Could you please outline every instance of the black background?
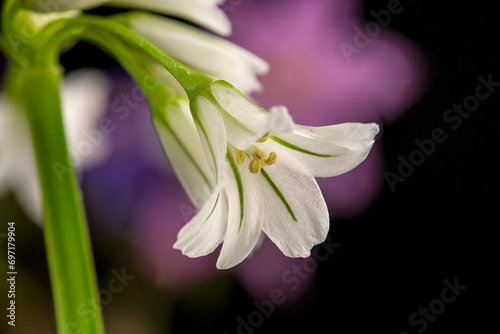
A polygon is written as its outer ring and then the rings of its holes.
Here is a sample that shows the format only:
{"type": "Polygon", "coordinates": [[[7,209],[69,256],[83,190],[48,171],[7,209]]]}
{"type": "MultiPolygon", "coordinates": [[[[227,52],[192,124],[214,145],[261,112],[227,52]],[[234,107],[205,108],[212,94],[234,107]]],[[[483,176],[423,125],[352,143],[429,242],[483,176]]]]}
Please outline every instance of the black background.
{"type": "MultiPolygon", "coordinates": [[[[422,99],[400,118],[384,129],[381,139],[384,144],[386,171],[397,173],[401,156],[407,159],[417,147],[414,141],[428,139],[435,128],[442,128],[447,137],[403,183],[397,183],[394,192],[386,185],[376,202],[363,214],[353,219],[332,222],[331,238],[342,245],[327,261],[320,263],[314,295],[299,307],[276,311],[257,328],[253,329],[254,333],[364,333],[368,332],[397,333],[405,331],[415,334],[420,327],[410,326],[409,316],[441,296],[445,279],[468,286],[453,303],[446,305],[444,312],[428,325],[423,333],[484,333],[496,316],[496,292],[493,268],[498,267],[498,258],[493,256],[494,228],[497,224],[498,193],[497,188],[498,123],[492,117],[499,111],[500,87],[454,131],[443,119],[445,111],[474,93],[479,82],[478,77],[492,75],[494,81],[500,81],[499,58],[499,13],[490,2],[469,1],[457,2],[422,0],[404,1],[405,10],[392,18],[390,26],[418,44],[427,54],[433,72],[428,88],[422,99]]],[[[215,320],[185,307],[180,302],[174,309],[174,333],[237,333],[237,316],[245,317],[256,310],[251,299],[238,287],[229,311],[215,320]]],[[[83,66],[108,67],[115,63],[93,47],[81,44],[61,59],[67,70],[83,66]]],[[[388,1],[365,1],[365,19],[371,21],[370,11],[385,9],[388,1]]]]}

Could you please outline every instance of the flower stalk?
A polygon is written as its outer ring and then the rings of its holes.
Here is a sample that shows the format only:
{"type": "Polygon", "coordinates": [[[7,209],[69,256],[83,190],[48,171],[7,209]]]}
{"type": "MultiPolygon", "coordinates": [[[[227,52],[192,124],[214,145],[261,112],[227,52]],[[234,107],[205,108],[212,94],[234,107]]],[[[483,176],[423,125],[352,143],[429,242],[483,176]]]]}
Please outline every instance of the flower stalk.
{"type": "Polygon", "coordinates": [[[43,229],[58,331],[63,332],[70,330],[82,333],[97,334],[104,333],[100,311],[92,305],[99,304],[97,283],[91,245],[77,180],[69,158],[62,118],[60,98],[60,82],[63,72],[58,66],[21,68],[17,66],[11,66],[8,78],[11,96],[25,111],[29,122],[36,156],[38,172],[43,198],[43,229]]]}

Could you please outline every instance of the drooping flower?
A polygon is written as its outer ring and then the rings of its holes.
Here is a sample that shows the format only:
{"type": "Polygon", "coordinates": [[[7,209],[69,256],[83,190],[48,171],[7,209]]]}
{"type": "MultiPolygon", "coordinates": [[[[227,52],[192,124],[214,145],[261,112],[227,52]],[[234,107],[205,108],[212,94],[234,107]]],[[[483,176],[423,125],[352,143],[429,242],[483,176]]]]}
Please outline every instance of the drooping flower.
{"type": "MultiPolygon", "coordinates": [[[[109,144],[99,129],[98,121],[106,109],[109,86],[107,79],[102,73],[96,70],[81,70],[70,73],[66,78],[61,94],[63,117],[70,156],[75,166],[80,169],[87,168],[101,162],[108,152],[109,144]],[[97,132],[99,137],[95,136],[97,132]]],[[[41,222],[41,193],[29,125],[23,110],[18,107],[4,95],[0,93],[0,196],[11,190],[30,218],[36,222],[41,222]]],[[[64,169],[70,166],[58,166],[64,169]]]]}
{"type": "MultiPolygon", "coordinates": [[[[198,148],[199,158],[206,160],[189,108],[189,102],[184,98],[178,100],[163,113],[165,118],[154,118],[154,124],[167,152],[169,165],[155,135],[149,132],[151,116],[146,101],[138,101],[126,119],[121,120],[118,114],[110,113],[109,118],[118,125],[111,135],[113,140],[113,152],[106,162],[88,172],[83,185],[90,221],[98,219],[100,227],[120,236],[124,233],[132,248],[136,265],[153,282],[163,289],[168,289],[192,286],[222,273],[216,269],[217,250],[206,256],[193,259],[172,248],[179,231],[198,211],[212,192],[200,176],[197,183],[188,177],[194,174],[188,172],[193,166],[177,141],[170,139],[175,134],[179,141],[198,148]],[[190,199],[181,187],[179,180],[191,183],[190,199]],[[169,129],[163,128],[165,122],[174,125],[169,129]],[[172,165],[176,168],[177,176],[173,174],[172,165]]],[[[234,273],[253,299],[264,300],[274,288],[288,289],[288,285],[282,282],[282,274],[296,265],[301,265],[304,259],[285,257],[269,240],[265,240],[257,251],[235,268],[234,273]]],[[[130,93],[134,88],[129,79],[119,73],[115,79],[117,87],[111,100],[130,93]]],[[[286,302],[297,302],[315,280],[311,278],[302,282],[299,288],[287,297],[286,302]]],[[[211,169],[205,161],[204,166],[209,174],[211,169]]],[[[215,180],[210,173],[212,188],[215,180]]]]}
{"type": "MultiPolygon", "coordinates": [[[[272,65],[273,71],[263,79],[266,87],[264,94],[255,96],[260,105],[267,106],[284,102],[293,112],[294,120],[314,124],[332,124],[349,120],[365,122],[380,120],[379,113],[388,116],[404,109],[421,86],[416,82],[407,89],[401,74],[408,82],[415,82],[413,73],[424,72],[415,62],[405,67],[394,61],[409,42],[403,39],[378,43],[386,39],[383,35],[373,41],[370,48],[379,50],[363,59],[371,64],[361,66],[359,71],[333,77],[331,75],[345,70],[346,62],[342,55],[335,57],[334,49],[344,37],[349,23],[344,20],[332,20],[332,15],[336,17],[351,17],[359,21],[358,15],[346,13],[347,5],[357,7],[359,1],[348,0],[307,2],[285,0],[275,12],[268,9],[273,5],[267,2],[242,2],[238,8],[230,13],[236,33],[235,41],[264,56],[272,65]],[[405,102],[393,103],[380,101],[381,97],[404,97],[405,102]],[[303,58],[314,49],[315,61],[305,63],[303,58]],[[341,78],[356,80],[359,86],[345,85],[341,78]],[[378,87],[377,94],[370,95],[370,87],[378,87]],[[288,46],[275,42],[289,40],[288,46]],[[362,86],[370,78],[371,85],[362,86]],[[336,39],[337,43],[323,43],[336,39]],[[333,78],[339,83],[332,85],[333,78]],[[376,71],[386,75],[376,75],[376,71]]],[[[214,274],[215,253],[193,260],[172,249],[178,230],[193,216],[195,209],[185,196],[181,196],[160,151],[154,151],[156,141],[144,142],[144,134],[132,139],[129,128],[144,129],[144,124],[134,119],[126,128],[120,127],[112,136],[123,133],[116,142],[123,147],[122,156],[113,158],[117,167],[108,169],[106,175],[99,169],[101,178],[92,181],[96,191],[87,199],[95,201],[94,209],[102,221],[102,212],[107,211],[114,220],[123,207],[132,208],[141,207],[135,215],[129,233],[138,265],[160,286],[171,287],[172,280],[185,286],[214,274]],[[154,166],[163,174],[170,175],[165,183],[144,180],[152,174],[139,159],[129,157],[131,153],[142,156],[146,150],[149,154],[147,160],[156,157],[154,166]],[[109,198],[122,199],[111,195],[109,187],[125,188],[134,198],[123,204],[110,207],[109,198]],[[123,169],[123,157],[127,157],[127,167],[142,171],[141,178],[115,172],[123,169]],[[145,192],[137,191],[137,183],[148,185],[145,192]]],[[[330,210],[331,220],[340,215],[356,215],[370,204],[378,191],[378,175],[383,167],[380,143],[376,143],[365,161],[352,171],[337,177],[317,180],[330,210]]],[[[275,288],[286,290],[289,286],[283,282],[283,274],[294,265],[300,266],[305,259],[284,257],[270,241],[266,240],[260,248],[238,266],[234,272],[252,299],[265,300],[275,288]]],[[[310,272],[310,278],[300,283],[300,290],[306,291],[315,274],[310,272]]],[[[287,295],[286,303],[301,295],[298,290],[287,295]]],[[[421,55],[407,51],[413,58],[421,55]]],[[[150,121],[144,113],[144,122],[150,121]]],[[[350,66],[353,72],[357,66],[350,66]]],[[[117,221],[114,226],[121,226],[117,221]]]]}
{"type": "MultiPolygon", "coordinates": [[[[261,90],[261,85],[255,76],[267,74],[269,68],[268,63],[246,50],[226,40],[178,21],[155,15],[143,13],[130,16],[129,23],[131,28],[152,42],[167,54],[181,62],[211,77],[224,80],[230,82],[245,94],[261,90]]],[[[175,86],[173,77],[169,82],[170,86],[175,86]]],[[[162,73],[169,74],[165,69],[162,73]]]]}
{"type": "Polygon", "coordinates": [[[204,182],[211,193],[195,217],[181,229],[174,247],[191,257],[198,257],[212,253],[219,244],[223,243],[216,267],[222,269],[231,268],[245,259],[254,249],[263,231],[288,257],[309,257],[311,248],[325,240],[329,226],[329,217],[327,207],[314,177],[329,177],[344,173],[355,167],[365,159],[373,143],[374,136],[378,133],[378,124],[348,123],[323,127],[307,127],[294,124],[285,107],[275,107],[269,112],[259,107],[225,81],[214,81],[207,90],[191,101],[192,119],[186,113],[176,112],[178,120],[166,111],[166,122],[171,129],[184,122],[183,130],[190,121],[192,133],[197,128],[201,141],[191,141],[192,148],[182,144],[190,142],[191,134],[186,133],[184,139],[164,136],[168,129],[164,128],[162,141],[165,149],[170,157],[167,146],[176,141],[179,155],[171,160],[173,165],[184,166],[191,164],[190,171],[183,167],[181,180],[200,180],[191,184],[182,182],[191,199],[201,193],[198,185],[204,182]],[[208,158],[203,159],[201,147],[208,158]]]}
{"type": "MultiPolygon", "coordinates": [[[[231,82],[244,93],[250,93],[261,89],[261,85],[255,76],[267,73],[268,69],[268,64],[260,58],[230,42],[212,34],[177,20],[182,19],[199,25],[221,35],[228,36],[231,32],[231,23],[220,7],[224,0],[187,0],[183,1],[171,0],[73,0],[61,2],[48,3],[34,0],[27,0],[25,5],[32,9],[45,12],[67,11],[74,9],[79,9],[83,10],[105,5],[127,8],[139,8],[171,16],[175,19],[170,19],[166,17],[145,12],[136,12],[130,11],[124,14],[112,16],[113,20],[118,20],[153,43],[170,56],[196,70],[214,78],[231,82]]],[[[156,79],[183,94],[183,90],[172,76],[159,64],[151,63],[147,66],[155,66],[148,69],[156,79]]],[[[73,16],[80,11],[71,11],[73,16]]]]}
{"type": "Polygon", "coordinates": [[[184,0],[180,1],[176,0],[81,0],[59,1],[48,2],[35,0],[27,0],[26,5],[31,9],[47,12],[60,11],[72,9],[82,9],[84,10],[104,5],[125,8],[135,8],[148,10],[188,20],[207,28],[219,34],[226,36],[231,33],[231,24],[225,14],[218,6],[224,2],[224,0],[184,0]]]}

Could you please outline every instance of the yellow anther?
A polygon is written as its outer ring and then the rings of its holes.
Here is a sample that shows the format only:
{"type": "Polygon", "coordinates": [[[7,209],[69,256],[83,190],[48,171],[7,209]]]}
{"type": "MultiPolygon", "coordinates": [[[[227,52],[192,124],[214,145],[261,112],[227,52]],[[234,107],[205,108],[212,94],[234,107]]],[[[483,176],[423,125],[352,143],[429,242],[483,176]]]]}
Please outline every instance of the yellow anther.
{"type": "Polygon", "coordinates": [[[237,149],[235,149],[236,157],[236,161],[238,164],[242,164],[244,162],[245,158],[245,152],[241,150],[237,149]]]}
{"type": "Polygon", "coordinates": [[[267,141],[268,139],[268,137],[266,136],[264,137],[263,137],[257,140],[258,143],[263,143],[267,141]]]}
{"type": "Polygon", "coordinates": [[[256,160],[252,159],[249,165],[249,170],[252,174],[256,174],[259,173],[262,167],[262,163],[256,160]]]}
{"type": "Polygon", "coordinates": [[[267,159],[267,157],[265,153],[257,147],[255,146],[254,145],[252,155],[253,159],[258,160],[256,161],[261,161],[267,159]]]}
{"type": "Polygon", "coordinates": [[[277,154],[275,152],[271,152],[268,158],[263,161],[262,164],[265,166],[271,165],[275,163],[277,160],[277,154]]]}

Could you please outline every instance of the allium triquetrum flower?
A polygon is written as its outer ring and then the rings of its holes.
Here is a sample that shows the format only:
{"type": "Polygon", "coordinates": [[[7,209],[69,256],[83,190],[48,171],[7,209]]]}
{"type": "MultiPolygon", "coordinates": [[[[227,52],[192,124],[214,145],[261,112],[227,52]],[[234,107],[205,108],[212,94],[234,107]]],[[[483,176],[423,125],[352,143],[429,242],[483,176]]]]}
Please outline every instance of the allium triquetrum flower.
{"type": "Polygon", "coordinates": [[[177,157],[172,159],[174,153],[169,155],[176,171],[182,170],[181,180],[192,200],[200,190],[200,184],[204,184],[213,191],[194,218],[180,230],[175,247],[191,258],[210,254],[219,244],[223,243],[216,267],[222,269],[233,267],[245,259],[257,244],[262,231],[289,257],[308,257],[312,247],[325,240],[329,227],[329,216],[326,204],[314,177],[329,177],[344,173],[355,167],[365,159],[374,142],[374,137],[378,132],[378,124],[348,123],[322,127],[308,127],[294,124],[285,107],[273,107],[270,112],[259,107],[225,81],[215,81],[191,102],[192,118],[180,107],[176,113],[166,113],[165,123],[170,130],[161,129],[162,125],[156,124],[166,151],[177,149],[177,157]],[[190,133],[177,131],[178,138],[171,129],[179,128],[186,129],[190,123],[190,133]],[[198,131],[200,140],[193,138],[195,125],[198,131]],[[202,156],[202,147],[208,160],[202,156]]]}
{"type": "MultiPolygon", "coordinates": [[[[222,38],[175,20],[156,15],[143,13],[138,13],[126,16],[128,23],[132,29],[152,42],[168,55],[189,66],[215,79],[220,79],[230,82],[245,94],[261,90],[261,85],[255,76],[267,74],[269,67],[267,62],[248,51],[222,38]]],[[[168,81],[171,86],[174,79],[168,81]]],[[[163,73],[169,73],[163,69],[163,73]]]]}

